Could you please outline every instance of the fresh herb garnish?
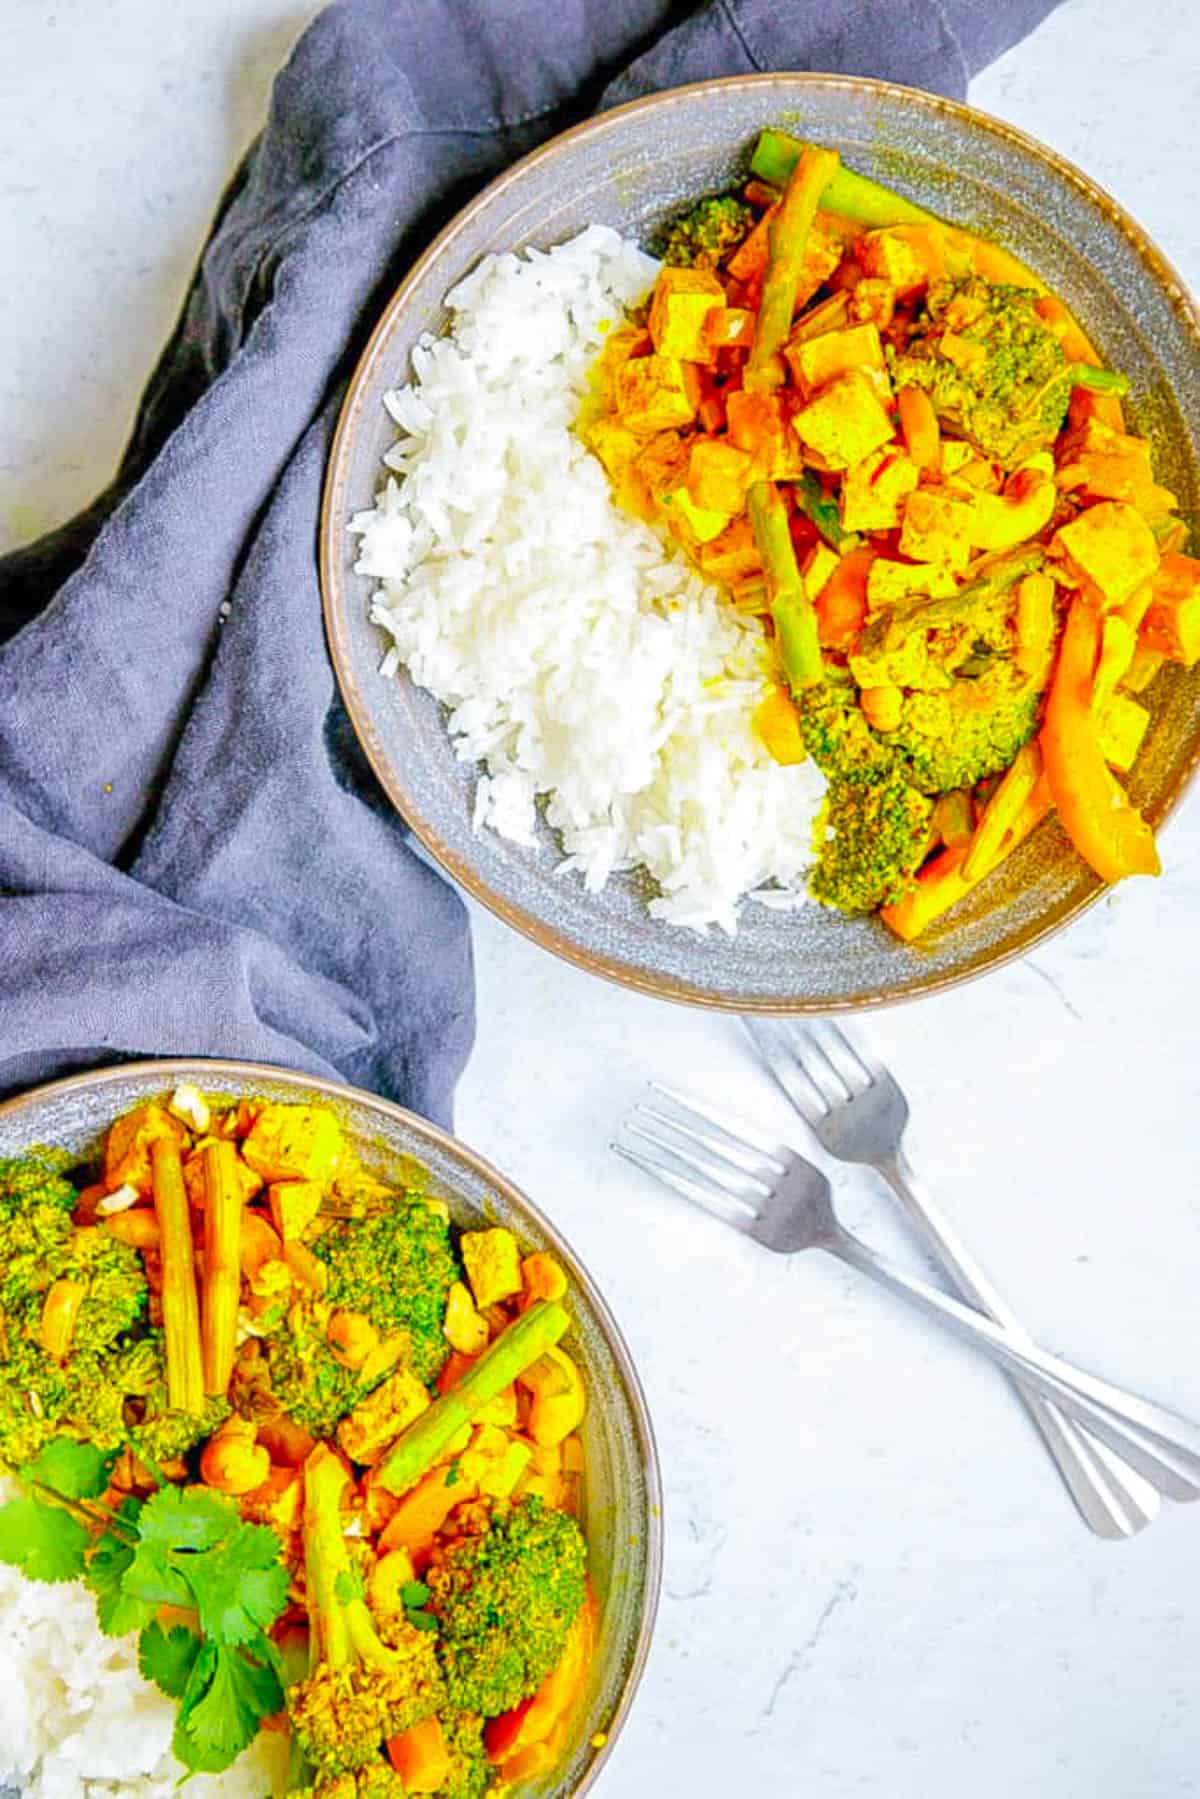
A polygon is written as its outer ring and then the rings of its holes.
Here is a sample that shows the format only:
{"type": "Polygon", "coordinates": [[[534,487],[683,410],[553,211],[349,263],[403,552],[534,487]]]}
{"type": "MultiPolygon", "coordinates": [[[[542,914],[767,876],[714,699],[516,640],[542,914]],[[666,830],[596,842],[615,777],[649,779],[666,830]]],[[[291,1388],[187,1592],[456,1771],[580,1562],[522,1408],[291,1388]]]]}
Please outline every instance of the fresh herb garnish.
{"type": "Polygon", "coordinates": [[[144,1502],[128,1497],[114,1514],[101,1504],[115,1458],[102,1456],[92,1446],[63,1439],[49,1443],[36,1462],[21,1470],[31,1492],[0,1508],[0,1560],[19,1567],[29,1578],[52,1582],[82,1578],[95,1595],[100,1628],[112,1637],[139,1631],[139,1665],[144,1676],[180,1705],[172,1748],[189,1772],[221,1772],[251,1742],[263,1720],[283,1707],[278,1653],[266,1633],[285,1606],[289,1576],[280,1558],[280,1540],[269,1527],[244,1522],[232,1500],[206,1489],[165,1485],[144,1502]],[[194,1613],[197,1627],[162,1627],[156,1615],[163,1604],[194,1613]]]}

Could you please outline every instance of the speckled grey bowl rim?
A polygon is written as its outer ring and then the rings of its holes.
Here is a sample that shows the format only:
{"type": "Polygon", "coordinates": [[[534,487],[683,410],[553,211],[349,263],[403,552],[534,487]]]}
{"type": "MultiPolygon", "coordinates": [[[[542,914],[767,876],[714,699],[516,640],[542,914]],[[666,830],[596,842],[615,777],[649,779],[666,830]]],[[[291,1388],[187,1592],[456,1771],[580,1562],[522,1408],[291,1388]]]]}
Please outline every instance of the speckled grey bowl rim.
{"type": "MultiPolygon", "coordinates": [[[[449,847],[423,813],[377,731],[353,666],[348,621],[350,599],[343,578],[341,550],[348,509],[351,443],[366,405],[376,357],[426,270],[514,183],[582,138],[618,137],[628,118],[669,107],[683,97],[751,90],[762,94],[765,110],[773,95],[793,101],[806,87],[888,97],[984,131],[1034,157],[1071,186],[1116,226],[1153,276],[1200,351],[1200,308],[1172,263],[1121,204],[1073,163],[1029,134],[968,104],[874,78],[809,71],[779,71],[715,78],[660,91],[591,118],[550,139],[500,174],[454,216],[410,268],[376,323],[348,385],[330,451],[319,526],[319,564],[325,628],[338,685],[360,745],[388,797],[437,862],[480,903],[531,940],[577,966],[650,996],[728,1012],[785,1015],[861,1011],[915,1000],[958,986],[1022,957],[1072,923],[1110,890],[1098,880],[1050,917],[1034,920],[974,961],[920,978],[897,990],[886,989],[842,998],[722,993],[573,942],[546,920],[498,895],[464,857],[449,847]]],[[[1145,809],[1156,828],[1173,813],[1200,767],[1200,732],[1198,728],[1172,783],[1145,809]]]]}
{"type": "Polygon", "coordinates": [[[615,1364],[635,1434],[645,1493],[645,1514],[638,1527],[644,1532],[645,1566],[643,1605],[636,1640],[621,1690],[605,1723],[605,1742],[595,1749],[580,1779],[562,1799],[582,1799],[602,1771],[622,1731],[646,1667],[661,1596],[664,1530],[661,1468],[655,1435],[645,1395],[631,1354],[611,1310],[580,1258],[546,1214],[498,1169],[456,1137],[406,1108],[351,1084],[274,1065],[238,1060],[195,1057],[126,1061],[46,1083],[0,1102],[0,1119],[7,1121],[27,1113],[33,1122],[46,1104],[136,1079],[165,1088],[200,1079],[209,1091],[220,1091],[224,1082],[266,1083],[311,1098],[315,1094],[391,1121],[470,1173],[520,1215],[527,1217],[564,1265],[573,1287],[581,1294],[615,1364]]]}

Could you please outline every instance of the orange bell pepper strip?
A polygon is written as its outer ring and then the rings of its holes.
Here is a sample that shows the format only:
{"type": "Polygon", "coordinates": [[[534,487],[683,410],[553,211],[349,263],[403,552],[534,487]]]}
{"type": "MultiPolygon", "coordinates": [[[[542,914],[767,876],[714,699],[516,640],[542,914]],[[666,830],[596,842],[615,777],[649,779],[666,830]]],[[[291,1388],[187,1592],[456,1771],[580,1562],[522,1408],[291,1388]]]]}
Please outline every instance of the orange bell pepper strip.
{"type": "Polygon", "coordinates": [[[899,390],[898,403],[900,427],[910,459],[922,470],[937,471],[941,464],[940,430],[936,412],[928,395],[923,389],[915,386],[906,386],[899,390]]]}
{"type": "Polygon", "coordinates": [[[827,648],[846,651],[854,647],[867,615],[867,577],[876,552],[866,546],[849,552],[842,557],[815,602],[820,642],[827,648]]]}
{"type": "Polygon", "coordinates": [[[881,920],[906,943],[918,939],[933,922],[971,893],[1034,829],[1053,809],[1053,800],[1044,776],[1035,786],[995,853],[985,864],[966,874],[966,865],[973,840],[945,848],[922,868],[912,889],[897,902],[881,909],[881,920]]]}
{"type": "Polygon", "coordinates": [[[598,1604],[589,1581],[585,1601],[570,1630],[560,1660],[533,1695],[508,1712],[488,1721],[484,1730],[484,1744],[490,1762],[501,1765],[535,1745],[548,1742],[560,1728],[581,1693],[594,1650],[598,1627],[598,1604]]]}
{"type": "Polygon", "coordinates": [[[444,1786],[452,1771],[451,1759],[440,1721],[436,1714],[425,1718],[400,1735],[389,1740],[387,1746],[389,1759],[402,1780],[405,1792],[413,1794],[434,1794],[444,1786]]]}
{"type": "Polygon", "coordinates": [[[1047,781],[1067,833],[1076,849],[1103,880],[1111,883],[1133,874],[1158,874],[1161,869],[1152,831],[1107,765],[1101,746],[1099,718],[1092,705],[1102,632],[1101,614],[1082,595],[1072,601],[1049,694],[1040,739],[1047,781]]]}

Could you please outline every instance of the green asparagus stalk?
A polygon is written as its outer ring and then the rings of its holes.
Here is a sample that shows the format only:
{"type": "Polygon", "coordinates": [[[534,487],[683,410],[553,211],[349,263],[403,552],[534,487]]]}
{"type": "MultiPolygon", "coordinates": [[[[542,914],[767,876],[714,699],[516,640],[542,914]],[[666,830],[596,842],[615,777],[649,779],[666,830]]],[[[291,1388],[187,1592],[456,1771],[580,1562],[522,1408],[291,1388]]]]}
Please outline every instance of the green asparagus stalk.
{"type": "Polygon", "coordinates": [[[1129,378],[1123,373],[1080,362],[1071,363],[1072,386],[1086,389],[1093,392],[1114,394],[1123,398],[1129,390],[1129,378]]]}
{"type": "Polygon", "coordinates": [[[752,346],[743,379],[748,390],[781,386],[785,377],[778,353],[790,333],[809,235],[821,193],[837,164],[837,153],[807,145],[796,163],[769,229],[769,255],[752,346]]]}
{"type": "Polygon", "coordinates": [[[456,1435],[563,1336],[570,1323],[566,1310],[557,1301],[538,1301],[502,1332],[450,1390],[437,1399],[401,1434],[379,1467],[378,1480],[396,1496],[405,1493],[437,1460],[456,1435]]]}
{"type": "MultiPolygon", "coordinates": [[[[902,196],[839,163],[828,177],[818,201],[822,209],[840,214],[870,228],[876,228],[899,224],[937,222],[935,216],[902,196]]],[[[786,133],[768,128],[761,132],[751,162],[752,172],[762,180],[781,187],[788,181],[801,155],[812,147],[786,133]]]]}
{"type": "Polygon", "coordinates": [[[796,690],[816,685],[824,676],[815,612],[805,588],[792,543],[786,506],[774,482],[752,483],[748,493],[748,507],[758,549],[763,563],[780,665],[790,688],[796,690]]]}

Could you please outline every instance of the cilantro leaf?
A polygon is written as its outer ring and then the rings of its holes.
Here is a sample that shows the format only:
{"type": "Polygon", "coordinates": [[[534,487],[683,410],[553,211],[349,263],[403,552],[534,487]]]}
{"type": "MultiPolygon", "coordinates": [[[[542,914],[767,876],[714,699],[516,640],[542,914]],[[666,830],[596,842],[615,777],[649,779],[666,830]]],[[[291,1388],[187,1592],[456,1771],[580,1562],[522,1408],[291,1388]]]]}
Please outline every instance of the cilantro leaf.
{"type": "Polygon", "coordinates": [[[424,1606],[430,1597],[430,1588],[423,1582],[415,1580],[403,1585],[400,1589],[400,1598],[405,1607],[418,1608],[424,1606]]]}
{"type": "Polygon", "coordinates": [[[280,1559],[281,1544],[277,1535],[270,1527],[239,1522],[225,1543],[196,1558],[189,1576],[204,1634],[220,1644],[233,1645],[250,1642],[277,1618],[286,1603],[290,1575],[280,1559]]]}
{"type": "Polygon", "coordinates": [[[283,1708],[283,1691],[274,1668],[248,1654],[245,1649],[205,1645],[195,1664],[183,1699],[173,1745],[177,1758],[194,1771],[219,1772],[228,1766],[254,1737],[262,1720],[283,1708]]]}
{"type": "MultiPolygon", "coordinates": [[[[134,1549],[123,1537],[110,1530],[99,1538],[89,1558],[83,1580],[96,1597],[98,1621],[102,1632],[108,1636],[119,1637],[140,1629],[153,1618],[158,1605],[126,1594],[123,1589],[123,1580],[134,1559],[134,1549]]],[[[122,1524],[135,1531],[141,1506],[136,1498],[130,1497],[123,1502],[117,1514],[122,1524]]]]}
{"type": "Polygon", "coordinates": [[[185,1627],[175,1626],[166,1631],[156,1620],[141,1631],[138,1648],[138,1665],[142,1676],[156,1685],[168,1697],[182,1699],[202,1647],[201,1639],[185,1627]]]}
{"type": "Polygon", "coordinates": [[[160,1605],[168,1604],[190,1609],[194,1603],[189,1582],[173,1564],[167,1551],[158,1543],[141,1541],[138,1545],[121,1579],[122,1594],[128,1601],[135,1601],[150,1609],[151,1616],[160,1605]]]}
{"type": "Polygon", "coordinates": [[[96,1499],[105,1492],[118,1452],[103,1454],[92,1444],[59,1437],[47,1443],[35,1461],[21,1470],[21,1477],[28,1482],[37,1482],[69,1499],[96,1499]]]}
{"type": "Polygon", "coordinates": [[[0,1508],[0,1561],[19,1568],[30,1579],[53,1584],[79,1579],[85,1572],[85,1552],[91,1540],[87,1528],[59,1507],[43,1504],[30,1497],[22,1497],[0,1508]]]}
{"type": "Polygon", "coordinates": [[[408,1622],[417,1629],[425,1631],[436,1631],[439,1627],[439,1622],[436,1616],[426,1611],[417,1609],[411,1609],[405,1611],[405,1616],[408,1622]]]}
{"type": "Polygon", "coordinates": [[[154,1545],[169,1553],[207,1551],[226,1540],[232,1527],[241,1521],[235,1504],[224,1496],[205,1488],[168,1486],[155,1492],[144,1504],[139,1522],[139,1530],[143,1544],[154,1545]]]}

